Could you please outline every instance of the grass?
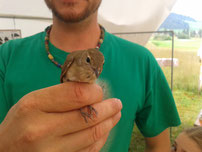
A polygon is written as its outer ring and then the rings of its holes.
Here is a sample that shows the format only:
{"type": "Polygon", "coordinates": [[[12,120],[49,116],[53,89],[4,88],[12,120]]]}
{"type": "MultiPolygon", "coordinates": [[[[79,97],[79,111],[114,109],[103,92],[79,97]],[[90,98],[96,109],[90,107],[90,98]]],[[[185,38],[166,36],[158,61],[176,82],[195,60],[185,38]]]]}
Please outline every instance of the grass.
{"type": "MultiPolygon", "coordinates": [[[[174,79],[173,81],[174,85],[174,89],[186,90],[187,91],[197,92],[198,86],[198,82],[200,70],[200,66],[199,57],[197,56],[197,52],[202,42],[202,40],[200,39],[182,40],[175,39],[174,56],[174,58],[177,58],[179,62],[179,66],[178,67],[174,67],[174,79]]],[[[167,58],[171,58],[171,41],[152,41],[152,40],[146,45],[156,58],[163,58],[161,57],[167,58]],[[161,45],[155,45],[155,43],[159,44],[161,45]]],[[[162,67],[168,81],[169,83],[171,79],[171,68],[169,67],[162,67]]]]}
{"type": "Polygon", "coordinates": [[[173,128],[172,132],[173,138],[174,140],[178,134],[183,130],[187,128],[193,127],[193,123],[194,124],[197,117],[199,113],[202,108],[202,100],[201,95],[188,91],[174,90],[173,94],[176,101],[176,103],[179,113],[182,123],[179,127],[173,128]]]}
{"type": "MultiPolygon", "coordinates": [[[[182,123],[179,127],[172,128],[172,137],[171,142],[175,139],[180,132],[187,128],[193,127],[193,125],[199,113],[202,108],[202,98],[200,94],[198,94],[198,90],[199,70],[200,66],[199,59],[197,56],[197,51],[202,41],[201,39],[183,40],[179,40],[175,39],[175,46],[174,57],[179,59],[179,67],[174,67],[173,88],[173,93],[176,103],[177,108],[181,119],[182,123]]],[[[156,58],[171,58],[171,41],[148,41],[147,48],[153,53],[156,58]]],[[[144,138],[138,130],[136,126],[134,128],[129,152],[144,152],[144,148],[145,146],[144,142],[144,138]]],[[[163,70],[170,85],[171,79],[171,67],[162,67],[163,70]]]]}
{"type": "MultiPolygon", "coordinates": [[[[184,52],[185,51],[197,51],[200,46],[200,45],[202,41],[201,39],[179,39],[175,38],[174,45],[175,49],[177,49],[184,52]]],[[[153,44],[154,45],[157,47],[164,48],[171,48],[172,45],[172,41],[171,40],[163,41],[154,40],[150,40],[149,43],[149,45],[153,44]]]]}

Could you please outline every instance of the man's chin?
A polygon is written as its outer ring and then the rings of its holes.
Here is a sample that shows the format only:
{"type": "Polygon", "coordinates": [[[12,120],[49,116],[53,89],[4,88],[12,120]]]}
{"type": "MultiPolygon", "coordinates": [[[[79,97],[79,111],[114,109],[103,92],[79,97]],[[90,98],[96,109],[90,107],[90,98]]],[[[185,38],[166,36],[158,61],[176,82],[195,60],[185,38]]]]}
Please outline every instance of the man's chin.
{"type": "Polygon", "coordinates": [[[67,16],[62,15],[64,16],[60,15],[56,14],[58,15],[54,15],[57,19],[58,20],[59,20],[66,23],[75,23],[80,22],[86,18],[84,18],[79,16],[71,15],[72,16],[68,15],[69,16],[65,15],[67,16]]]}
{"type": "Polygon", "coordinates": [[[61,0],[61,2],[67,4],[72,4],[77,2],[74,0],[61,0]]]}
{"type": "Polygon", "coordinates": [[[91,15],[87,12],[88,13],[84,12],[80,13],[71,12],[67,12],[59,13],[53,10],[52,11],[54,15],[54,17],[58,18],[57,19],[66,23],[75,23],[80,22],[84,20],[90,16],[91,15]]]}

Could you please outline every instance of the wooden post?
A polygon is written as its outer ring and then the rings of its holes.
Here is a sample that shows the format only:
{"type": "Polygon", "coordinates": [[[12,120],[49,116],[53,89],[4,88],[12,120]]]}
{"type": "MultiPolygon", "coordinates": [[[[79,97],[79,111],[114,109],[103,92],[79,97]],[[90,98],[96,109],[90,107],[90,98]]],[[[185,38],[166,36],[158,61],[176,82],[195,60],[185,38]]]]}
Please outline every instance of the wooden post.
{"type": "Polygon", "coordinates": [[[198,88],[199,94],[202,90],[202,58],[200,58],[200,68],[199,81],[199,86],[198,88]]]}
{"type": "Polygon", "coordinates": [[[199,78],[198,89],[198,93],[201,93],[202,91],[202,43],[199,49],[198,48],[197,56],[199,56],[200,68],[199,78]]]}

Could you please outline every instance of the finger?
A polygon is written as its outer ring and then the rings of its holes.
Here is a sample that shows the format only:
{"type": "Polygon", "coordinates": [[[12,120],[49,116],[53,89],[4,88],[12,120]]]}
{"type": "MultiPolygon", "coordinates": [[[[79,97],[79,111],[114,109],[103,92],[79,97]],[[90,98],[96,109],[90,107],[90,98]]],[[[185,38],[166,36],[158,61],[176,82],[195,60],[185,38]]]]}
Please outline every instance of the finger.
{"type": "Polygon", "coordinates": [[[95,143],[91,145],[90,146],[76,152],[99,152],[106,142],[109,134],[108,132],[107,134],[102,137],[104,138],[102,138],[98,141],[95,143]]]}
{"type": "Polygon", "coordinates": [[[50,126],[54,127],[53,131],[55,136],[67,134],[79,131],[93,126],[96,124],[100,123],[100,122],[109,118],[118,113],[122,109],[122,105],[119,99],[109,99],[95,104],[92,106],[97,110],[98,114],[97,115],[93,115],[92,119],[89,119],[88,117],[88,123],[86,123],[79,110],[76,110],[64,113],[49,114],[46,119],[46,122],[51,122],[51,124],[49,123],[47,123],[47,127],[50,128],[50,126]]]}
{"type": "Polygon", "coordinates": [[[97,142],[105,135],[117,124],[120,119],[121,115],[121,112],[120,112],[113,117],[106,120],[101,123],[100,123],[95,126],[81,131],[76,133],[70,134],[66,136],[61,136],[61,139],[59,139],[59,143],[60,147],[61,147],[67,151],[77,151],[87,147],[88,146],[92,145],[93,143],[97,142]]]}
{"type": "Polygon", "coordinates": [[[62,112],[69,111],[75,109],[98,102],[102,100],[102,91],[101,87],[95,84],[80,83],[72,82],[69,82],[65,83],[46,88],[35,91],[23,97],[22,100],[27,107],[27,104],[38,109],[45,112],[62,112]]]}

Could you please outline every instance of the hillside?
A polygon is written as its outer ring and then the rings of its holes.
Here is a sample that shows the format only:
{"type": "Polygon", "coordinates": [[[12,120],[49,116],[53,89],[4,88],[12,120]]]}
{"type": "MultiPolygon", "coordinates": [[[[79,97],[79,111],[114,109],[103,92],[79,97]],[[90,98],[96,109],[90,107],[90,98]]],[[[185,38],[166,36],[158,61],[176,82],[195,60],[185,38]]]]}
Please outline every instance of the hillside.
{"type": "Polygon", "coordinates": [[[194,19],[190,17],[184,16],[179,14],[173,13],[171,13],[160,27],[159,29],[167,29],[180,30],[189,29],[190,25],[190,23],[196,23],[198,22],[194,19]]]}

